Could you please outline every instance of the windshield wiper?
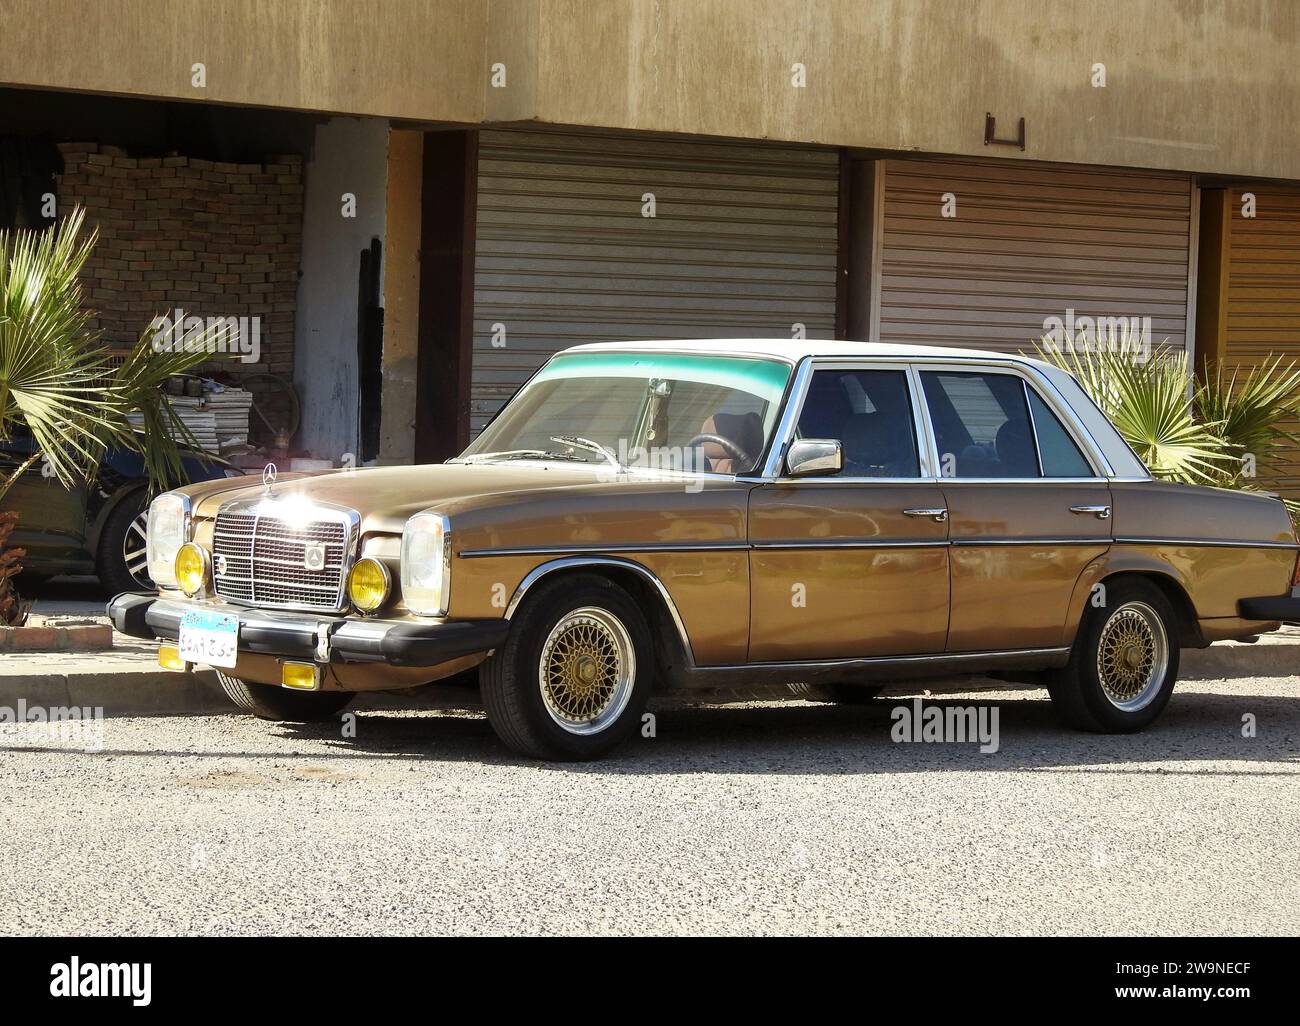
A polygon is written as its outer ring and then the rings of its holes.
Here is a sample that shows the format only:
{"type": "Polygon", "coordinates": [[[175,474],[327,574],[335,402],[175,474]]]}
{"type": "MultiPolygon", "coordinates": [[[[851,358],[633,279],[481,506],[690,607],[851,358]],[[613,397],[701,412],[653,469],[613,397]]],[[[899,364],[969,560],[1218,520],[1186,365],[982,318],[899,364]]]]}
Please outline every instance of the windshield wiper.
{"type": "Polygon", "coordinates": [[[470,464],[495,459],[499,460],[520,459],[547,459],[583,462],[587,461],[570,453],[555,452],[538,449],[521,449],[507,451],[478,453],[447,462],[470,464]]]}
{"type": "Polygon", "coordinates": [[[550,436],[550,440],[600,455],[620,473],[626,473],[626,468],[611,451],[599,443],[579,436],[562,435],[564,436],[550,436]]]}

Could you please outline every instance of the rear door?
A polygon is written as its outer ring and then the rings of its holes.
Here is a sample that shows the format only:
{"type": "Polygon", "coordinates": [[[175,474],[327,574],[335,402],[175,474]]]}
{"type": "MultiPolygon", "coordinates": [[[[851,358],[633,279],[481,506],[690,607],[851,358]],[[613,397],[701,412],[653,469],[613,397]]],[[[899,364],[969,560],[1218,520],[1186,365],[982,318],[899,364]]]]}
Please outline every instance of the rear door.
{"type": "Polygon", "coordinates": [[[751,662],[796,661],[943,652],[948,622],[948,548],[943,496],[931,470],[909,368],[898,363],[820,362],[815,366],[796,421],[794,437],[839,439],[844,447],[844,468],[837,476],[778,480],[757,486],[750,494],[749,531],[751,546],[751,662]]]}
{"type": "Polygon", "coordinates": [[[1055,647],[1061,645],[1069,601],[1083,568],[1111,545],[1110,488],[1071,426],[1068,413],[1047,399],[1029,379],[1009,365],[924,365],[918,369],[950,524],[951,609],[947,648],[953,652],[1055,647]]]}

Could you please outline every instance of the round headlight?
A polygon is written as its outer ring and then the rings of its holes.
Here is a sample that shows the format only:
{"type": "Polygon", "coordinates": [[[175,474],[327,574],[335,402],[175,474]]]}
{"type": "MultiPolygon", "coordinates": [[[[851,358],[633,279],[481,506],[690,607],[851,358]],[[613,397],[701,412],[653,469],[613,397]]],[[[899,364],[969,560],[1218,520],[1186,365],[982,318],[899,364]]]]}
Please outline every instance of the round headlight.
{"type": "Polygon", "coordinates": [[[367,557],[357,561],[350,572],[348,580],[348,592],[350,600],[357,609],[364,613],[371,613],[379,609],[388,598],[391,588],[391,576],[386,566],[378,560],[367,557]]]}
{"type": "Polygon", "coordinates": [[[192,597],[200,593],[207,585],[209,560],[206,550],[193,542],[182,545],[175,558],[174,569],[177,584],[186,595],[192,597]]]}

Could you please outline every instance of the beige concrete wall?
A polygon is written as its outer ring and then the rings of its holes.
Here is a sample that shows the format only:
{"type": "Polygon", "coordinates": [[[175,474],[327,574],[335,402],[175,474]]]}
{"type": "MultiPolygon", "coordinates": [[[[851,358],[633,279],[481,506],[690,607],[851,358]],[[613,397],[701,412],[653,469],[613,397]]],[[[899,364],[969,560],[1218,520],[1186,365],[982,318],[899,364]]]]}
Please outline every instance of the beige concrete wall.
{"type": "Polygon", "coordinates": [[[1028,159],[1300,177],[1300,149],[1295,146],[1294,119],[1279,115],[1300,106],[1300,3],[1290,0],[850,0],[632,0],[592,4],[582,0],[540,0],[539,108],[546,121],[976,155],[1023,156],[1017,148],[983,146],[985,112],[999,117],[999,136],[1014,135],[1016,118],[1027,118],[1028,159]],[[807,87],[791,86],[791,65],[806,65],[807,87]],[[1090,85],[1095,62],[1106,64],[1106,87],[1090,85]]]}
{"type": "Polygon", "coordinates": [[[0,83],[316,111],[470,122],[482,119],[484,99],[483,55],[487,18],[487,0],[0,0],[0,83]],[[192,85],[192,65],[198,61],[206,66],[206,88],[192,85]]]}
{"type": "Polygon", "coordinates": [[[692,0],[156,0],[0,0],[0,82],[455,122],[522,120],[865,147],[1300,178],[1300,157],[1287,114],[1300,106],[1300,2],[1286,0],[692,0]],[[1022,115],[1028,122],[1028,151],[983,146],[984,112],[996,113],[1008,133],[1022,115]],[[206,91],[190,86],[190,65],[202,59],[209,66],[206,91]],[[508,87],[492,89],[489,67],[499,61],[507,65],[508,87]],[[1097,61],[1106,64],[1107,87],[1094,89],[1089,78],[1097,61]],[[790,85],[795,61],[806,65],[806,88],[790,85]]]}

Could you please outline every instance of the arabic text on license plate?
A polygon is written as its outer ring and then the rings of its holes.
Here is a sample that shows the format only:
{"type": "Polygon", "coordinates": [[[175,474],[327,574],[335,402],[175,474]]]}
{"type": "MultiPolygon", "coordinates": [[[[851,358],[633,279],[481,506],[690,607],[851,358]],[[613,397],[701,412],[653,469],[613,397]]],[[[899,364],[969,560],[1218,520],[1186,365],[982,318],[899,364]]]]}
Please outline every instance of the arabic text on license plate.
{"type": "Polygon", "coordinates": [[[237,661],[239,622],[236,617],[205,611],[187,611],[182,614],[179,632],[178,648],[181,658],[187,661],[225,668],[234,667],[237,661]]]}

